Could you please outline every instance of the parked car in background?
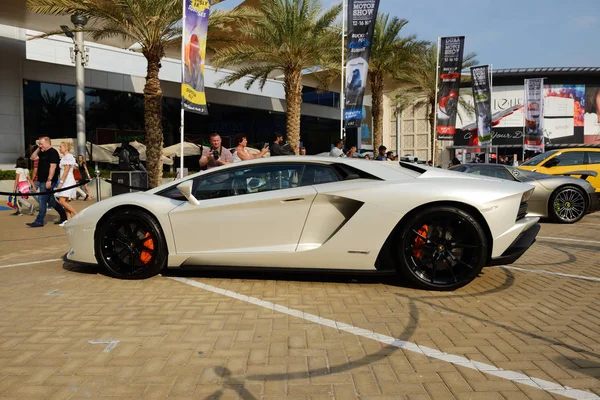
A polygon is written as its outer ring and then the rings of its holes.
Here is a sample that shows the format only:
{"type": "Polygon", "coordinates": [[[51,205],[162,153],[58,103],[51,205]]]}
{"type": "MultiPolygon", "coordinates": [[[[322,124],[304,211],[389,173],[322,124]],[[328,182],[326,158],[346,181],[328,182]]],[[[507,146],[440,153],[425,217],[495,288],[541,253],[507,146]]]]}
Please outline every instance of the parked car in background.
{"type": "Polygon", "coordinates": [[[573,223],[578,221],[587,213],[598,211],[600,207],[600,196],[588,181],[568,176],[551,175],[521,170],[515,167],[499,164],[468,163],[451,167],[451,170],[477,175],[491,177],[533,185],[535,189],[529,201],[528,215],[551,219],[560,223],[573,223]]]}
{"type": "Polygon", "coordinates": [[[523,163],[519,168],[525,170],[547,174],[556,175],[566,175],[586,178],[595,188],[596,192],[600,193],[600,148],[567,148],[547,151],[538,155],[523,163]]]}

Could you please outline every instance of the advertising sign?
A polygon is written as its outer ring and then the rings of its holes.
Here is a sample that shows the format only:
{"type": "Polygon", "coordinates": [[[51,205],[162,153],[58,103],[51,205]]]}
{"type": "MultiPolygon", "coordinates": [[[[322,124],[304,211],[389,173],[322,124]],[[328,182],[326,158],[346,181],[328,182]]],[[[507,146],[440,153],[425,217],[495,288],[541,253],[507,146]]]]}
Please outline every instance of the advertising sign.
{"type": "Polygon", "coordinates": [[[586,84],[585,93],[584,134],[584,144],[600,144],[600,86],[587,86],[586,84]]]}
{"type": "Polygon", "coordinates": [[[543,78],[536,78],[534,79],[525,79],[525,126],[524,149],[539,152],[544,152],[543,120],[544,118],[543,78]]]}
{"type": "Polygon", "coordinates": [[[206,103],[206,98],[204,84],[204,71],[206,51],[206,40],[210,7],[210,0],[183,0],[183,19],[182,74],[182,103],[185,110],[201,114],[208,114],[206,103]]]}
{"type": "Polygon", "coordinates": [[[441,39],[441,43],[439,57],[440,61],[439,70],[439,87],[437,103],[437,138],[440,140],[452,140],[454,137],[459,95],[460,79],[462,66],[464,47],[464,36],[458,37],[445,37],[441,39]]]}
{"type": "Polygon", "coordinates": [[[345,89],[344,118],[347,127],[355,127],[360,126],[363,118],[362,104],[367,81],[368,65],[373,37],[374,30],[379,4],[379,0],[348,0],[348,36],[345,89]]]}
{"type": "Polygon", "coordinates": [[[489,75],[489,66],[471,67],[472,87],[475,109],[477,130],[478,134],[478,144],[483,145],[490,145],[492,140],[491,134],[492,122],[491,95],[489,75]]]}

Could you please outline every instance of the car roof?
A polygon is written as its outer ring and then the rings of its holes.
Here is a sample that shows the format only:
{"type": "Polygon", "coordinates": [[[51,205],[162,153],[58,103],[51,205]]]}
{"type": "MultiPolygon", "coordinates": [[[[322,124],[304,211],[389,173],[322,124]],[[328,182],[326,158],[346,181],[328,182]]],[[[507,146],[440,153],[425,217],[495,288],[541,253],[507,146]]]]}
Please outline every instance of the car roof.
{"type": "Polygon", "coordinates": [[[578,148],[564,148],[552,149],[554,150],[562,153],[567,152],[586,151],[595,152],[600,152],[600,148],[582,147],[578,148]]]}

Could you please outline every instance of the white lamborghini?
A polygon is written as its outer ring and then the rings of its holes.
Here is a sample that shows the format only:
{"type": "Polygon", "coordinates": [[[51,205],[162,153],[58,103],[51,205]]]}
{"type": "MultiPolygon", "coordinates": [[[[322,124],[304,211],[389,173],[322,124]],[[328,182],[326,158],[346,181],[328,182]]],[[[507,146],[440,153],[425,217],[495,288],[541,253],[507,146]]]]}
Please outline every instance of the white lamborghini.
{"type": "Polygon", "coordinates": [[[471,282],[485,266],[512,263],[530,247],[539,231],[538,218],[527,217],[527,201],[533,190],[530,185],[465,174],[406,163],[383,162],[331,157],[282,156],[236,163],[201,172],[147,191],[114,196],[84,209],[65,225],[71,248],[64,258],[69,261],[101,264],[115,277],[130,279],[146,278],[157,274],[165,267],[188,269],[195,266],[254,267],[389,272],[397,272],[423,289],[452,290],[471,282]]]}

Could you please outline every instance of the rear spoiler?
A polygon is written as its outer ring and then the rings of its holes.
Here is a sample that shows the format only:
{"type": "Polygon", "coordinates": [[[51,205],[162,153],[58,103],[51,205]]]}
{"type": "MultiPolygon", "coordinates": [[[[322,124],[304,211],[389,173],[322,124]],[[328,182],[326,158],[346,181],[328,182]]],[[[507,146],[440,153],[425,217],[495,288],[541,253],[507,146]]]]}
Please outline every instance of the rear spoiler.
{"type": "Polygon", "coordinates": [[[421,167],[417,164],[409,162],[400,161],[399,164],[401,166],[407,169],[412,170],[421,174],[426,172],[428,170],[425,168],[421,167]]]}
{"type": "Polygon", "coordinates": [[[598,177],[598,173],[596,171],[586,170],[581,170],[579,171],[575,171],[562,173],[556,175],[571,176],[580,176],[581,179],[587,180],[587,178],[591,176],[595,178],[598,177]]]}

